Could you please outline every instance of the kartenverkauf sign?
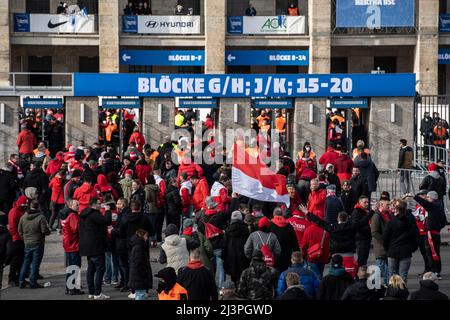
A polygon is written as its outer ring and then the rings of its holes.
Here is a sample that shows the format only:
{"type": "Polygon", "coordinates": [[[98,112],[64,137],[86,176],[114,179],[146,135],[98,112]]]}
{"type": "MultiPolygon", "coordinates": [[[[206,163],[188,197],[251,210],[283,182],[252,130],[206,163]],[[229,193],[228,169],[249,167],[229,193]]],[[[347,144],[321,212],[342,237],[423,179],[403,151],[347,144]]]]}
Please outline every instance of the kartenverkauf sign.
{"type": "Polygon", "coordinates": [[[439,19],[439,31],[444,32],[450,32],[450,14],[440,14],[439,19]]]}
{"type": "Polygon", "coordinates": [[[252,16],[254,17],[246,16],[232,16],[228,17],[227,29],[229,34],[306,34],[306,21],[305,16],[289,16],[281,15],[279,16],[252,16]]]}
{"type": "Polygon", "coordinates": [[[127,33],[150,34],[200,34],[201,30],[201,20],[200,16],[191,16],[187,15],[179,16],[155,16],[151,15],[149,16],[123,16],[123,32],[127,33]]]}
{"type": "Polygon", "coordinates": [[[95,16],[91,15],[87,16],[80,14],[62,15],[64,14],[14,14],[14,32],[27,32],[50,33],[95,33],[95,16]]]}

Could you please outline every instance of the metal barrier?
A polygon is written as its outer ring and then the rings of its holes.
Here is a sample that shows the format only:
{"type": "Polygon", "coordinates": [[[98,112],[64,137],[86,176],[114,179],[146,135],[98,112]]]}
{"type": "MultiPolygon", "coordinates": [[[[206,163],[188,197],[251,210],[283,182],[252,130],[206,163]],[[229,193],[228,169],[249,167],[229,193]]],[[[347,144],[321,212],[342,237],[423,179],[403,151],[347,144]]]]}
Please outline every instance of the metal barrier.
{"type": "Polygon", "coordinates": [[[444,148],[431,145],[423,145],[415,143],[413,147],[414,158],[413,161],[415,167],[422,170],[427,170],[428,166],[432,163],[436,163],[439,161],[443,161],[445,165],[447,173],[450,166],[449,150],[444,148]]]}
{"type": "Polygon", "coordinates": [[[9,76],[10,85],[0,87],[0,95],[44,95],[50,93],[59,95],[72,96],[73,94],[73,73],[43,72],[9,72],[10,78],[9,76]],[[50,84],[48,85],[32,84],[41,82],[50,84]],[[36,79],[37,77],[41,77],[41,79],[36,79]]]}

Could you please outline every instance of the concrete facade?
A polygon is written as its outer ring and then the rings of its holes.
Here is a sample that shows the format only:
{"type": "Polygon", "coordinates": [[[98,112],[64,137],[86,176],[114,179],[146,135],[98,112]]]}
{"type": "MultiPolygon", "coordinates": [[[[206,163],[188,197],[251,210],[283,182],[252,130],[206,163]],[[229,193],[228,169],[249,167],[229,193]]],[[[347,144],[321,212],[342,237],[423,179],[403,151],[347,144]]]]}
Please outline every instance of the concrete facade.
{"type": "Polygon", "coordinates": [[[0,123],[0,158],[1,164],[8,160],[10,155],[13,153],[18,153],[17,143],[17,137],[19,133],[19,101],[19,97],[4,97],[0,97],[0,104],[4,104],[5,111],[4,118],[4,123],[0,123]]]}
{"type": "Polygon", "coordinates": [[[243,99],[220,99],[219,102],[218,130],[222,137],[226,137],[227,139],[230,138],[226,136],[226,129],[240,129],[245,130],[250,129],[251,113],[251,99],[243,99]],[[237,119],[237,123],[234,122],[234,116],[235,104],[237,104],[237,119]]]}
{"type": "Polygon", "coordinates": [[[174,130],[175,104],[175,99],[171,98],[163,99],[149,99],[145,98],[143,105],[144,108],[143,113],[143,133],[146,138],[146,142],[150,144],[152,148],[157,148],[164,140],[164,136],[170,136],[174,130]],[[158,122],[158,105],[161,104],[162,114],[161,123],[158,122]]]}
{"type": "Polygon", "coordinates": [[[119,73],[119,29],[120,31],[119,22],[119,0],[99,0],[99,49],[100,71],[102,73],[119,73]]]}
{"type": "Polygon", "coordinates": [[[0,0],[0,86],[9,85],[9,77],[11,56],[10,51],[10,39],[9,32],[10,34],[9,13],[9,9],[8,0],[0,0]]]}
{"type": "Polygon", "coordinates": [[[314,1],[309,1],[310,46],[309,51],[309,73],[329,73],[331,66],[331,4],[330,0],[316,0],[314,1]]]}
{"type": "Polygon", "coordinates": [[[84,140],[88,144],[93,144],[94,142],[98,142],[99,124],[98,118],[99,114],[98,107],[99,102],[97,97],[66,97],[65,104],[65,141],[66,145],[70,144],[77,145],[77,140],[84,140]],[[84,104],[84,122],[82,122],[81,115],[81,104],[84,104]]]}

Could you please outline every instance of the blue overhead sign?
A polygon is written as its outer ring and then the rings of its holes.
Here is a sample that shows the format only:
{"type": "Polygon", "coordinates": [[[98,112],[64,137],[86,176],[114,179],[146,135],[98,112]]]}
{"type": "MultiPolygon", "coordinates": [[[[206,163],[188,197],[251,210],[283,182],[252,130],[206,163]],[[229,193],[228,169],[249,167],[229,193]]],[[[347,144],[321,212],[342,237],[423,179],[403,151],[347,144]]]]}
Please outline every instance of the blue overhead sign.
{"type": "Polygon", "coordinates": [[[38,109],[43,108],[43,109],[54,108],[63,108],[63,99],[61,98],[31,98],[27,97],[23,99],[23,107],[26,108],[34,108],[38,109]]]}
{"type": "Polygon", "coordinates": [[[146,65],[169,66],[204,66],[204,50],[172,50],[168,51],[162,50],[120,50],[120,65],[146,65]]]}
{"type": "Polygon", "coordinates": [[[450,32],[450,14],[440,14],[439,19],[439,31],[444,32],[450,32]]]}
{"type": "Polygon", "coordinates": [[[443,48],[438,50],[438,64],[450,64],[450,48],[443,48]]]}
{"type": "Polygon", "coordinates": [[[142,108],[141,103],[139,99],[130,99],[126,98],[120,99],[102,98],[102,107],[105,108],[113,108],[111,109],[118,108],[142,108]]]}
{"type": "Polygon", "coordinates": [[[74,96],[135,96],[158,97],[185,97],[189,96],[202,97],[292,97],[337,97],[404,96],[415,96],[415,74],[250,74],[235,74],[231,75],[219,74],[102,74],[74,73],[74,96]]]}
{"type": "Polygon", "coordinates": [[[226,52],[226,65],[236,66],[239,65],[282,65],[286,66],[290,65],[295,66],[307,66],[309,62],[309,54],[308,50],[231,50],[226,52]]]}
{"type": "Polygon", "coordinates": [[[14,32],[30,32],[30,16],[29,14],[15,13],[13,17],[14,21],[14,32]]]}
{"type": "Polygon", "coordinates": [[[330,107],[333,108],[368,108],[368,99],[366,98],[362,98],[356,99],[343,98],[345,99],[332,99],[330,103],[330,107]]]}
{"type": "Polygon", "coordinates": [[[217,100],[215,99],[179,99],[179,108],[217,108],[217,100]]]}
{"type": "Polygon", "coordinates": [[[125,15],[127,16],[123,16],[122,23],[123,21],[122,31],[125,33],[137,33],[138,27],[138,23],[137,25],[138,19],[137,21],[137,16],[129,15],[125,15]]]}
{"type": "Polygon", "coordinates": [[[414,4],[415,0],[336,0],[336,27],[353,28],[367,28],[396,27],[414,27],[415,23],[415,11],[414,4]]]}
{"type": "Polygon", "coordinates": [[[279,109],[290,109],[293,107],[292,100],[290,99],[253,99],[252,102],[252,107],[255,108],[259,108],[264,109],[262,108],[279,109]]]}

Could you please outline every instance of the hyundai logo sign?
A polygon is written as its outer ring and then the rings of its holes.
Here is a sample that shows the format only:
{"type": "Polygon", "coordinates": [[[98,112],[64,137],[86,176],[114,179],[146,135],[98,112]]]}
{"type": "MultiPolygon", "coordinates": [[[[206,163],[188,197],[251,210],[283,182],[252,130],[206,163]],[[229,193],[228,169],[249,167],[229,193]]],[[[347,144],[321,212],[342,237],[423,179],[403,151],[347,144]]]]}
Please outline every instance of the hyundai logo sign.
{"type": "Polygon", "coordinates": [[[145,27],[152,28],[156,28],[158,26],[158,22],[156,21],[147,21],[145,25],[147,26],[145,27]]]}

